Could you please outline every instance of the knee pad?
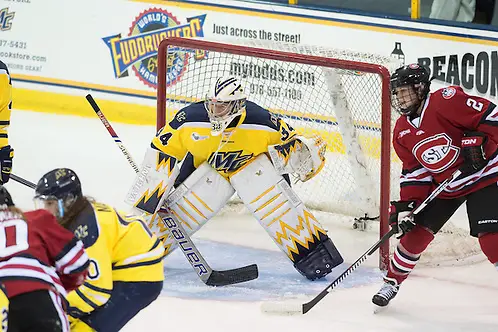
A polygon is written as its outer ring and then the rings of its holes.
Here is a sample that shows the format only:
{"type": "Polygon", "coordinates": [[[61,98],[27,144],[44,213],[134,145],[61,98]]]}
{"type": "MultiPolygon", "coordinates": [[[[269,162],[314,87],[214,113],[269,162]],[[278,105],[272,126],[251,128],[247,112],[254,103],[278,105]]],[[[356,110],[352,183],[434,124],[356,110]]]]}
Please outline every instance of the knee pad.
{"type": "Polygon", "coordinates": [[[487,256],[488,260],[498,268],[498,233],[486,233],[481,236],[479,236],[479,243],[481,247],[482,252],[487,256]]]}

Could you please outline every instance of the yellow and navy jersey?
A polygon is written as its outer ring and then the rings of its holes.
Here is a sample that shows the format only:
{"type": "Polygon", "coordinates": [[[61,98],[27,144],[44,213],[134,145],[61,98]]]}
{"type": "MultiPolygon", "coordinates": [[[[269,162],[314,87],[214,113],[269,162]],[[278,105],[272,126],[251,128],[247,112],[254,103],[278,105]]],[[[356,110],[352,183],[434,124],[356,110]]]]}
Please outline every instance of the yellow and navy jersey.
{"type": "Polygon", "coordinates": [[[7,132],[10,121],[12,106],[12,86],[10,74],[6,65],[0,60],[0,149],[8,144],[8,136],[7,132]]]}
{"type": "Polygon", "coordinates": [[[1,320],[1,332],[5,332],[7,331],[8,323],[8,318],[9,300],[7,296],[5,287],[1,283],[0,285],[0,300],[1,320]]]}
{"type": "Polygon", "coordinates": [[[74,291],[68,294],[68,299],[71,314],[76,313],[88,313],[106,303],[112,291],[114,281],[133,282],[154,282],[164,280],[163,263],[164,248],[160,240],[153,234],[145,223],[140,217],[123,215],[108,205],[91,201],[68,226],[83,243],[87,254],[90,259],[90,265],[88,277],[84,284],[74,291]]]}
{"type": "Polygon", "coordinates": [[[182,160],[188,152],[193,156],[193,166],[196,168],[207,160],[223,177],[228,177],[235,171],[259,155],[268,151],[268,146],[285,142],[293,138],[296,134],[295,130],[274,114],[252,102],[247,101],[246,110],[241,116],[235,119],[220,136],[211,136],[211,125],[203,102],[194,103],[180,110],[173,119],[160,130],[152,142],[152,146],[178,161],[182,160]]]}

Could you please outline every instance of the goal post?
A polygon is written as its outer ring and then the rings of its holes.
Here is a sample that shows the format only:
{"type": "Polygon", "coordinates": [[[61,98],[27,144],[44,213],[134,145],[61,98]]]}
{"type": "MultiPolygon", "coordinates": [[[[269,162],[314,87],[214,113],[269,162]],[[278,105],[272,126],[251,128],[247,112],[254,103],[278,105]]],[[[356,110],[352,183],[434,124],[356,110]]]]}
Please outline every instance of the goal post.
{"type": "MultiPolygon", "coordinates": [[[[157,128],[161,128],[172,115],[181,108],[191,103],[203,100],[216,79],[221,76],[234,76],[241,80],[250,101],[255,102],[281,117],[301,133],[318,133],[328,142],[326,166],[317,177],[304,184],[295,184],[296,191],[307,206],[321,211],[359,216],[366,214],[380,217],[379,236],[388,232],[388,212],[392,189],[391,184],[391,136],[392,116],[389,87],[390,70],[382,63],[390,60],[385,58],[377,63],[374,55],[366,58],[371,62],[361,61],[364,57],[359,53],[332,50],[320,47],[302,45],[256,42],[244,44],[244,42],[225,43],[196,39],[172,38],[163,39],[159,46],[157,60],[157,128]]],[[[389,259],[389,244],[385,243],[380,250],[380,268],[386,267],[389,259]]]]}

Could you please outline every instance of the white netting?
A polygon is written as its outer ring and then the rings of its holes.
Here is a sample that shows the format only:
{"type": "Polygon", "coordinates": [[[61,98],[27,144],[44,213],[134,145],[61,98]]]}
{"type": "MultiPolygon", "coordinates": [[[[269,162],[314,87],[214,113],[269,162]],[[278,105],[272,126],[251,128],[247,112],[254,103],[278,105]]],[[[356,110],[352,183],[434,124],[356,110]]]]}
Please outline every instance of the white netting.
{"type": "MultiPolygon", "coordinates": [[[[327,164],[320,174],[309,182],[295,184],[294,188],[306,205],[313,209],[350,216],[379,216],[380,178],[381,107],[381,77],[377,74],[372,74],[359,71],[337,69],[294,62],[290,60],[283,61],[271,60],[256,56],[237,55],[222,52],[187,49],[170,46],[168,52],[167,119],[171,117],[177,110],[192,102],[203,100],[218,77],[233,76],[240,79],[250,100],[281,116],[289,124],[302,134],[318,133],[328,142],[327,164]]],[[[346,51],[314,46],[250,41],[232,41],[245,47],[254,47],[314,56],[379,64],[392,71],[401,65],[398,60],[377,55],[346,51]]],[[[448,225],[449,232],[433,243],[426,256],[431,262],[472,255],[478,251],[474,242],[462,228],[448,225]]],[[[391,200],[399,198],[399,184],[400,164],[393,152],[391,159],[391,200]]],[[[392,129],[398,114],[392,113],[392,129]]],[[[370,227],[372,231],[378,231],[378,226],[370,227]]],[[[356,231],[353,236],[360,236],[356,231]]]]}

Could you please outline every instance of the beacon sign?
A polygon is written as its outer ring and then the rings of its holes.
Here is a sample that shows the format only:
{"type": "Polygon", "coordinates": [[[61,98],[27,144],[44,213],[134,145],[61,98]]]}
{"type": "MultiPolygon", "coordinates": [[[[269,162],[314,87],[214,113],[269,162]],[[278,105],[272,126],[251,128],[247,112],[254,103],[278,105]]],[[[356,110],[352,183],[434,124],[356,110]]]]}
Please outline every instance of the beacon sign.
{"type": "Polygon", "coordinates": [[[443,82],[447,85],[458,85],[467,90],[475,90],[476,93],[491,97],[496,97],[498,93],[498,51],[492,51],[490,52],[482,51],[477,53],[452,54],[418,58],[418,63],[428,69],[431,75],[435,80],[443,82]]]}

